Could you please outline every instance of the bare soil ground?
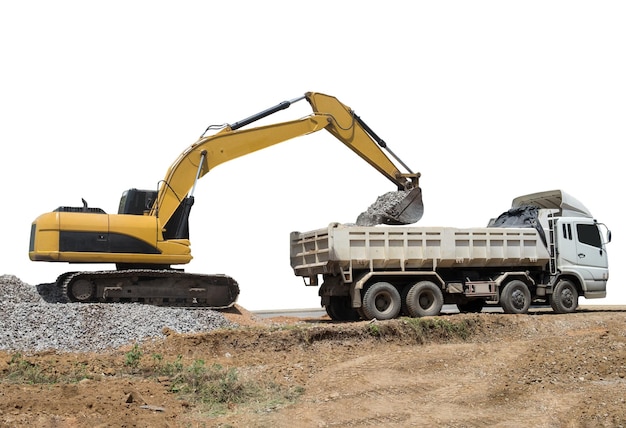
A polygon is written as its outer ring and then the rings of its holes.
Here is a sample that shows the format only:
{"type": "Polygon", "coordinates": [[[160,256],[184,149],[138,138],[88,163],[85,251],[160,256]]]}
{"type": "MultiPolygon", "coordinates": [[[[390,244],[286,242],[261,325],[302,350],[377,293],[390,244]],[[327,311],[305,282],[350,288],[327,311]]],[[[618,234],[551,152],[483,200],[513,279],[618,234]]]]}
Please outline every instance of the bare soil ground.
{"type": "Polygon", "coordinates": [[[573,314],[557,315],[549,311],[532,311],[527,316],[492,313],[446,315],[418,320],[401,319],[381,322],[333,323],[326,319],[257,319],[239,307],[225,314],[241,326],[202,334],[169,334],[166,339],[143,344],[139,348],[130,346],[99,354],[43,353],[28,355],[0,352],[0,426],[61,427],[425,427],[617,427],[626,425],[626,307],[587,307],[573,314]],[[235,370],[240,381],[283,390],[282,400],[227,401],[221,412],[209,411],[205,405],[173,391],[173,379],[145,369],[163,361],[178,362],[191,368],[196,360],[235,370]],[[17,365],[64,380],[47,383],[16,381],[10,377],[17,365]],[[79,371],[81,380],[69,381],[79,371]]]}

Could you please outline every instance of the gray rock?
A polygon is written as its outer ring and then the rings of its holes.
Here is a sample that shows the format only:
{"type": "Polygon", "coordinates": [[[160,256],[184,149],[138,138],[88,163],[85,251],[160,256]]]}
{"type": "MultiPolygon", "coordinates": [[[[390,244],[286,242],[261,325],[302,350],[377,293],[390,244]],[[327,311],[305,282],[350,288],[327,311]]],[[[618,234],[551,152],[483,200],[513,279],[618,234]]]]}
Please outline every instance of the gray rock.
{"type": "Polygon", "coordinates": [[[37,287],[24,283],[18,278],[12,275],[0,275],[0,350],[26,352],[32,352],[52,350],[63,352],[100,352],[129,344],[142,342],[165,337],[162,329],[167,329],[180,333],[208,332],[214,329],[229,326],[230,322],[220,312],[202,308],[174,308],[135,303],[87,304],[81,303],[49,303],[45,300],[57,301],[48,294],[52,292],[47,283],[37,287]],[[38,293],[40,288],[46,300],[38,293]]]}

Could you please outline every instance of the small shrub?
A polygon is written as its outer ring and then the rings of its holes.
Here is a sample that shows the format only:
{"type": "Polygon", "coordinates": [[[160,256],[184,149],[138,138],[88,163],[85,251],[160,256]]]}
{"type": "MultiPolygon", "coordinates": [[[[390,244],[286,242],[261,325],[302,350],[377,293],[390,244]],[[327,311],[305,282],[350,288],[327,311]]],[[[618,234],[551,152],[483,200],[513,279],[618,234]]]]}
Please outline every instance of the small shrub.
{"type": "Polygon", "coordinates": [[[369,323],[368,326],[369,333],[373,336],[380,336],[380,334],[381,334],[379,325],[375,323],[369,323]]]}
{"type": "Polygon", "coordinates": [[[130,367],[134,369],[137,369],[140,363],[141,357],[143,356],[143,352],[142,352],[136,343],[131,350],[125,354],[125,366],[130,367]]]}

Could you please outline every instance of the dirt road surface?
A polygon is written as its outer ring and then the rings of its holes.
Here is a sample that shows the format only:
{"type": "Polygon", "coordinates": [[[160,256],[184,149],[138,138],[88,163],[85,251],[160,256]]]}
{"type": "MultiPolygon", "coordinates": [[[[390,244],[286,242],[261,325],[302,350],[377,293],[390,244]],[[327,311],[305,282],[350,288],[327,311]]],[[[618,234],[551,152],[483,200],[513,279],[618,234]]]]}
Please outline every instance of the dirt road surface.
{"type": "Polygon", "coordinates": [[[0,395],[0,426],[59,427],[480,427],[615,427],[626,426],[626,307],[582,307],[577,313],[560,315],[538,310],[523,316],[492,313],[444,315],[423,320],[418,324],[407,319],[351,323],[333,323],[326,319],[257,318],[238,306],[225,315],[239,326],[200,334],[169,334],[166,338],[141,345],[140,351],[129,346],[98,354],[56,353],[18,354],[0,351],[0,369],[3,374],[0,395]],[[144,370],[158,360],[188,364],[199,361],[236,371],[239,379],[288,391],[282,400],[262,402],[226,402],[223,412],[208,411],[201,403],[190,401],[173,391],[171,378],[144,370]],[[12,381],[9,375],[18,365],[40,373],[71,374],[80,370],[82,380],[33,383],[12,381]],[[137,371],[129,370],[129,355],[137,359],[130,364],[137,371]]]}

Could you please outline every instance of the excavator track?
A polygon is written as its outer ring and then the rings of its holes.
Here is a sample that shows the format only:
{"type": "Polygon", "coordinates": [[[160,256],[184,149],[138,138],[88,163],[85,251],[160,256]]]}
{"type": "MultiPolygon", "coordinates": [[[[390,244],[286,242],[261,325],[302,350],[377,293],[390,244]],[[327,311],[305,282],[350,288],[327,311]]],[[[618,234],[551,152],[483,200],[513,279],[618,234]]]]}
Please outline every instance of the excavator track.
{"type": "Polygon", "coordinates": [[[221,274],[195,274],[174,270],[129,269],[127,270],[83,272],[70,272],[60,276],[57,280],[57,284],[70,302],[93,303],[135,302],[163,306],[201,307],[213,309],[225,309],[233,306],[239,296],[239,287],[237,282],[231,277],[221,274]]]}

